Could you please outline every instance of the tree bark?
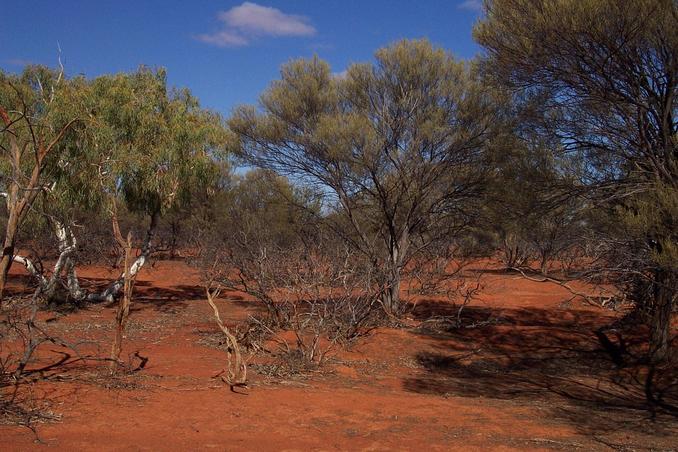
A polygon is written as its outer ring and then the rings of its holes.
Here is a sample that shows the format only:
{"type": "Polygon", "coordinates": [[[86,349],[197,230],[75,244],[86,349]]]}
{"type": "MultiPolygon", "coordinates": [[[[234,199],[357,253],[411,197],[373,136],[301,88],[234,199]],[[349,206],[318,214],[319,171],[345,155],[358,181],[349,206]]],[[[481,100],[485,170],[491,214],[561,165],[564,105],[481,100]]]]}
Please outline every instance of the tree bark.
{"type": "Polygon", "coordinates": [[[9,271],[14,258],[16,239],[19,226],[19,219],[14,205],[10,205],[13,201],[11,193],[8,199],[8,205],[9,213],[3,248],[2,258],[0,261],[0,300],[3,300],[4,291],[9,271]]]}
{"type": "Polygon", "coordinates": [[[123,280],[123,295],[120,300],[116,313],[116,317],[115,322],[116,332],[111,350],[110,363],[110,369],[113,374],[118,369],[120,355],[122,350],[122,343],[125,329],[129,315],[129,311],[136,273],[132,274],[130,265],[132,244],[131,233],[128,234],[124,250],[125,254],[123,280]]]}
{"type": "Polygon", "coordinates": [[[383,305],[388,314],[399,316],[401,312],[400,288],[401,284],[401,274],[404,258],[407,252],[409,245],[409,231],[404,230],[397,239],[395,237],[391,237],[389,245],[389,254],[386,269],[386,278],[385,290],[383,298],[383,305]]]}
{"type": "Polygon", "coordinates": [[[42,289],[47,287],[48,281],[46,277],[41,273],[40,273],[31,260],[25,257],[17,255],[14,255],[12,260],[24,266],[28,273],[36,279],[38,284],[42,289]]]}
{"type": "Polygon", "coordinates": [[[152,250],[153,241],[160,213],[156,213],[151,216],[151,222],[147,231],[146,238],[141,253],[129,267],[126,266],[121,276],[112,283],[101,293],[88,293],[80,287],[75,267],[75,263],[71,255],[76,250],[77,242],[71,230],[57,221],[55,225],[55,232],[59,242],[59,248],[60,254],[54,266],[51,276],[48,278],[38,270],[31,260],[22,256],[12,255],[12,261],[19,263],[36,279],[43,296],[50,300],[54,295],[62,273],[66,274],[66,283],[70,296],[77,301],[85,300],[95,302],[106,301],[111,303],[124,287],[125,277],[134,278],[145,264],[152,250]]]}
{"type": "Polygon", "coordinates": [[[542,252],[540,267],[541,274],[546,275],[548,275],[549,268],[548,267],[549,253],[545,252],[542,252]]]}
{"type": "Polygon", "coordinates": [[[74,300],[80,301],[86,298],[86,293],[81,289],[75,266],[75,263],[72,258],[69,257],[65,267],[65,271],[67,279],[67,285],[69,293],[74,300]]]}
{"type": "Polygon", "coordinates": [[[389,314],[396,315],[400,315],[400,273],[391,275],[390,281],[387,284],[383,298],[383,304],[385,309],[389,314]]]}

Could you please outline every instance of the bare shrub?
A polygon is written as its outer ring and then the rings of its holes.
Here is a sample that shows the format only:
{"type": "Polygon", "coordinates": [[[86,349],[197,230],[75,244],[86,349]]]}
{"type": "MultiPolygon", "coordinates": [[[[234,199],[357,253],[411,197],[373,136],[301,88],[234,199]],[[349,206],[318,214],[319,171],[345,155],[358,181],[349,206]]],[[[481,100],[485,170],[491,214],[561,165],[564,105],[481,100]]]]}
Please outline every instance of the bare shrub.
{"type": "Polygon", "coordinates": [[[528,243],[524,239],[514,232],[505,232],[500,242],[499,255],[501,261],[507,268],[516,267],[520,267],[526,265],[530,258],[530,248],[528,243]]]}
{"type": "Polygon", "coordinates": [[[475,328],[485,325],[494,321],[492,314],[486,320],[469,323],[465,323],[463,317],[463,311],[477,296],[482,291],[481,274],[477,273],[474,278],[457,278],[450,284],[447,293],[453,303],[452,314],[444,315],[432,315],[428,318],[422,321],[417,327],[419,331],[440,333],[463,328],[475,328]]]}
{"type": "Polygon", "coordinates": [[[438,241],[436,249],[421,249],[417,255],[402,272],[407,282],[406,289],[407,299],[412,300],[412,307],[416,306],[416,297],[424,296],[441,298],[446,300],[453,301],[461,295],[460,288],[465,286],[467,277],[466,271],[473,258],[467,255],[465,247],[461,244],[438,241]]]}
{"type": "Polygon", "coordinates": [[[205,272],[207,278],[228,289],[245,293],[251,296],[265,308],[265,318],[252,317],[240,339],[247,347],[257,351],[262,341],[275,336],[279,346],[277,352],[291,356],[298,355],[303,361],[317,365],[322,364],[327,356],[337,345],[348,346],[357,338],[368,333],[377,318],[381,288],[375,284],[373,269],[328,232],[316,227],[305,236],[298,235],[283,243],[263,239],[261,229],[249,231],[241,230],[230,238],[223,248],[212,248],[210,259],[212,263],[205,272]],[[291,332],[292,338],[277,334],[284,331],[291,332]]]}
{"type": "Polygon", "coordinates": [[[38,313],[45,305],[39,289],[31,296],[6,297],[5,302],[0,309],[0,423],[5,423],[26,426],[37,436],[36,424],[59,420],[60,416],[51,410],[49,396],[35,391],[35,383],[46,377],[41,372],[37,372],[30,367],[35,361],[36,352],[44,344],[53,344],[66,351],[60,360],[49,367],[54,367],[80,361],[97,360],[96,356],[80,353],[80,343],[71,344],[51,333],[44,322],[38,320],[38,313]]]}

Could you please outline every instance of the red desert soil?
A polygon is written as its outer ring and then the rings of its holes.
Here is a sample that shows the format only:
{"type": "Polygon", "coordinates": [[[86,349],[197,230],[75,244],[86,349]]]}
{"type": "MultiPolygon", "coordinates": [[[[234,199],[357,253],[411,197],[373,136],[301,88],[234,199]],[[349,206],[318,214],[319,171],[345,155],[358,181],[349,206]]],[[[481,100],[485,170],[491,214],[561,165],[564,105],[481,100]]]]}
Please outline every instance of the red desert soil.
{"type": "MultiPolygon", "coordinates": [[[[252,366],[249,389],[235,393],[213,376],[225,366],[225,352],[215,345],[218,333],[195,271],[180,262],[162,261],[143,271],[138,281],[123,351],[125,357],[138,354],[149,359],[144,369],[122,379],[108,380],[95,363],[48,367],[65,356],[57,345],[44,345],[34,369],[43,367],[42,379],[32,385],[32,399],[60,416],[60,420],[36,424],[38,438],[24,426],[0,425],[0,450],[52,449],[57,450],[464,450],[541,450],[672,449],[678,444],[678,418],[659,410],[653,415],[645,403],[641,372],[617,368],[600,346],[594,331],[621,314],[597,309],[576,301],[565,307],[560,304],[571,297],[567,291],[554,285],[528,281],[515,275],[489,271],[483,276],[484,293],[463,312],[467,328],[435,333],[421,328],[379,329],[349,350],[336,353],[321,372],[271,378],[260,367],[252,366]]],[[[94,305],[70,314],[40,313],[53,333],[72,342],[87,340],[99,345],[105,355],[113,336],[114,306],[94,305]]],[[[223,294],[218,303],[225,321],[231,325],[256,310],[256,305],[235,294],[223,294]]],[[[413,313],[412,324],[430,315],[456,312],[450,305],[422,300],[413,313]]],[[[90,281],[111,276],[108,271],[93,268],[81,272],[90,281]]],[[[14,288],[26,283],[15,268],[14,288]]],[[[675,390],[664,398],[675,405],[675,390]]]]}

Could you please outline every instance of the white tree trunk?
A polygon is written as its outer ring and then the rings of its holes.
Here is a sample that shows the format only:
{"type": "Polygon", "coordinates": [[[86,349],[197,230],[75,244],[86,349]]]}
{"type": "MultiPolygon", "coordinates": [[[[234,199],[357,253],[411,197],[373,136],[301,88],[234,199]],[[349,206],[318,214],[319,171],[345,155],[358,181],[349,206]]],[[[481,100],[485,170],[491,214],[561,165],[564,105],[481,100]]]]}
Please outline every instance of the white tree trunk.
{"type": "Polygon", "coordinates": [[[51,298],[54,294],[62,271],[67,263],[71,261],[70,255],[77,249],[77,243],[74,236],[69,228],[65,227],[62,223],[55,221],[55,232],[59,241],[59,248],[60,254],[53,268],[52,274],[49,278],[45,277],[37,268],[31,260],[25,257],[17,255],[13,256],[13,261],[22,264],[26,269],[37,281],[41,291],[46,298],[51,298]]]}
{"type": "Polygon", "coordinates": [[[70,295],[77,301],[85,299],[87,294],[81,289],[77,275],[75,267],[75,263],[72,258],[69,257],[68,261],[67,261],[65,270],[67,278],[67,285],[70,295]]]}
{"type": "MultiPolygon", "coordinates": [[[[12,260],[24,266],[29,273],[36,279],[42,293],[45,297],[50,298],[54,295],[62,273],[66,272],[66,285],[72,298],[77,301],[85,300],[95,302],[113,302],[124,286],[125,273],[124,272],[101,293],[87,293],[80,286],[78,277],[76,272],[75,263],[71,256],[77,248],[77,242],[70,228],[55,220],[55,233],[59,242],[59,248],[60,254],[54,266],[52,273],[49,278],[39,271],[32,261],[26,257],[15,255],[12,260]]],[[[151,215],[151,220],[141,252],[130,268],[130,277],[136,276],[146,263],[151,252],[153,239],[158,220],[158,214],[151,215]]]]}

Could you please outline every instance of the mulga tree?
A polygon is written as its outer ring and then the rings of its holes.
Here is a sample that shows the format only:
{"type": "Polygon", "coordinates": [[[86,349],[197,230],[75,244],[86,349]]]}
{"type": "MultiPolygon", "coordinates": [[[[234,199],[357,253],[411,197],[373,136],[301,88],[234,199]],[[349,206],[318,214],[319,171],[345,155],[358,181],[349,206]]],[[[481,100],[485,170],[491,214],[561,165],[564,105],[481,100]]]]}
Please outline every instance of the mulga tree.
{"type": "Polygon", "coordinates": [[[328,65],[317,58],[293,61],[283,67],[281,79],[274,82],[261,97],[260,108],[244,107],[237,109],[228,124],[238,137],[238,149],[252,164],[273,170],[316,188],[329,199],[327,219],[335,219],[334,228],[380,270],[384,294],[382,302],[388,313],[399,313],[402,307],[400,296],[401,276],[408,263],[419,253],[447,240],[467,225],[475,212],[473,203],[484,179],[484,148],[494,119],[488,96],[477,82],[472,67],[426,41],[400,41],[376,52],[374,64],[352,64],[345,77],[333,77],[328,65]]]}
{"type": "Polygon", "coordinates": [[[485,2],[486,17],[475,27],[476,40],[486,49],[488,73],[530,105],[531,128],[559,141],[559,148],[579,160],[571,193],[584,195],[609,217],[606,224],[615,226],[597,231],[596,242],[607,250],[607,264],[600,270],[615,282],[645,310],[650,328],[651,356],[657,360],[665,359],[669,349],[670,316],[676,302],[678,283],[678,126],[676,113],[678,105],[678,6],[674,0],[493,0],[485,2]]]}

